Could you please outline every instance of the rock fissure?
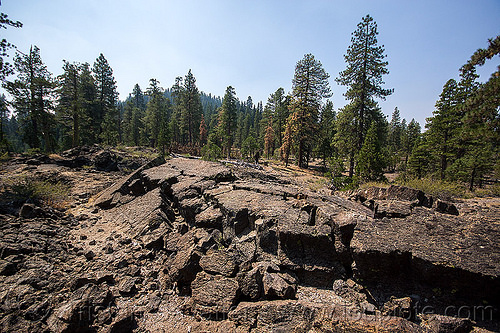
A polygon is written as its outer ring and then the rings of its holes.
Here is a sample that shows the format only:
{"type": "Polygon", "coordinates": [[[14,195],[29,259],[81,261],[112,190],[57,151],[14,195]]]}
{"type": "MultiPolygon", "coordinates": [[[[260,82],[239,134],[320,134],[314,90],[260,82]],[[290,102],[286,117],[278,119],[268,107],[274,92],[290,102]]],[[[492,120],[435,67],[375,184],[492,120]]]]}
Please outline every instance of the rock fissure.
{"type": "Polygon", "coordinates": [[[172,331],[190,326],[195,331],[251,331],[290,330],[424,332],[443,323],[471,331],[474,325],[497,327],[498,320],[475,322],[446,316],[446,306],[480,306],[498,316],[500,258],[498,240],[500,228],[494,214],[484,217],[490,224],[483,223],[480,209],[468,220],[465,206],[442,204],[418,191],[404,188],[374,189],[352,196],[350,200],[325,193],[320,194],[296,187],[262,171],[185,158],[172,158],[164,163],[142,168],[103,191],[94,202],[96,207],[81,208],[74,216],[13,218],[0,225],[0,273],[4,279],[0,284],[0,329],[14,331],[22,323],[36,332],[35,321],[42,329],[59,332],[81,330],[100,331],[138,331],[149,326],[172,331]],[[419,307],[430,307],[440,315],[422,316],[419,307]],[[21,309],[18,304],[21,299],[27,301],[21,309]],[[80,320],[80,313],[89,319],[80,320]]]}

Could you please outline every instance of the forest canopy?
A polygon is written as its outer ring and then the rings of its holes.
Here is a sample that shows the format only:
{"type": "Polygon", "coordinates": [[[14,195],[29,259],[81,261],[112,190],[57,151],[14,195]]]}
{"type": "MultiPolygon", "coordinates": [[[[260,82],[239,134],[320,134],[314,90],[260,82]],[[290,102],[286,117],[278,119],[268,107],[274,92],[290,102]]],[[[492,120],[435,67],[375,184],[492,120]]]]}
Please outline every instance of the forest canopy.
{"type": "MultiPolygon", "coordinates": [[[[0,153],[35,151],[51,153],[86,144],[145,146],[157,148],[161,153],[180,152],[201,155],[206,159],[233,158],[253,160],[258,155],[283,161],[287,165],[291,160],[302,168],[308,168],[313,159],[319,159],[339,188],[371,181],[384,181],[386,172],[397,172],[408,179],[426,177],[467,183],[470,190],[482,185],[485,179],[498,176],[500,84],[499,68],[484,84],[478,81],[477,68],[500,53],[500,35],[490,40],[487,48],[477,50],[459,71],[460,79],[445,82],[432,116],[426,120],[424,133],[418,121],[402,119],[400,110],[396,107],[388,120],[382,111],[378,101],[389,98],[395,89],[385,86],[384,77],[390,74],[385,47],[377,42],[378,26],[373,17],[365,15],[352,33],[351,44],[344,53],[345,67],[335,78],[336,83],[345,87],[348,104],[335,111],[329,84],[330,74],[326,72],[320,60],[310,52],[297,61],[290,93],[279,87],[270,94],[266,102],[254,102],[250,95],[244,100],[238,99],[235,87],[228,86],[222,98],[198,90],[195,74],[190,70],[165,86],[156,78],[151,78],[147,87],[136,85],[124,100],[120,100],[112,66],[101,52],[92,64],[62,60],[62,75],[54,76],[43,62],[42,51],[35,44],[28,50],[17,50],[11,60],[8,52],[16,47],[4,38],[0,46],[0,77],[7,95],[0,96],[0,153]]],[[[22,29],[22,23],[13,21],[2,13],[0,19],[1,28],[22,29]]]]}

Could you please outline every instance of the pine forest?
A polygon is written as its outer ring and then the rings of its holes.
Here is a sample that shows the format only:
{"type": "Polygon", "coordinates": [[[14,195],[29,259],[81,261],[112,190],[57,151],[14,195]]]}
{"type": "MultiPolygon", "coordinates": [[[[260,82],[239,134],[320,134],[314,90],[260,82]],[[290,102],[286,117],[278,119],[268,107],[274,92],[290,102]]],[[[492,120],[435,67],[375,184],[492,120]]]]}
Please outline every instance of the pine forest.
{"type": "MultiPolygon", "coordinates": [[[[500,53],[500,36],[491,38],[484,49],[479,49],[457,69],[461,79],[451,79],[444,83],[432,114],[423,125],[412,119],[403,119],[397,106],[390,117],[384,115],[378,102],[390,98],[397,87],[388,87],[383,80],[390,75],[386,51],[377,39],[379,29],[374,18],[367,14],[352,31],[351,42],[344,55],[345,69],[338,73],[327,73],[320,60],[310,53],[297,60],[290,91],[278,86],[264,102],[254,101],[251,96],[241,99],[237,95],[238,87],[228,86],[225,91],[207,93],[199,90],[194,72],[180,73],[174,80],[151,78],[147,87],[136,85],[128,96],[119,96],[112,66],[101,52],[92,64],[69,60],[62,60],[62,75],[54,76],[43,62],[42,51],[35,44],[28,50],[17,50],[12,58],[7,55],[15,47],[3,38],[1,45],[0,75],[5,93],[0,98],[0,153],[3,159],[17,153],[55,153],[79,146],[97,144],[107,146],[145,146],[154,148],[161,154],[188,154],[209,160],[234,159],[252,162],[267,161],[297,166],[304,169],[314,166],[327,175],[335,189],[351,189],[368,182],[387,182],[386,174],[395,173],[402,182],[425,179],[459,184],[471,192],[496,183],[500,175],[499,153],[500,141],[500,69],[494,72],[485,83],[478,82],[477,68],[500,53]],[[331,80],[345,88],[346,105],[337,110],[330,86],[331,80]]],[[[5,29],[22,29],[22,23],[10,19],[2,13],[0,25],[5,29]]]]}

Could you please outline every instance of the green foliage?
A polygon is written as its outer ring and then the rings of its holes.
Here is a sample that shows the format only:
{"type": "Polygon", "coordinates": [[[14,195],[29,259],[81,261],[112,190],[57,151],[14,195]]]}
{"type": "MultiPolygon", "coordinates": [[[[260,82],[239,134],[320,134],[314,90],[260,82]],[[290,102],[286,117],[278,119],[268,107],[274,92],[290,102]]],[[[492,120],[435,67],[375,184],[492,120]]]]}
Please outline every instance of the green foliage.
{"type": "Polygon", "coordinates": [[[498,128],[500,128],[500,119],[498,115],[500,104],[500,71],[496,71],[485,84],[476,83],[477,76],[475,66],[484,64],[485,60],[490,59],[495,55],[500,53],[500,35],[494,40],[490,40],[490,44],[487,50],[480,49],[474,53],[469,62],[461,68],[461,81],[448,80],[444,86],[432,117],[427,119],[425,141],[414,152],[410,158],[412,166],[410,169],[420,169],[415,175],[420,178],[424,173],[431,176],[436,169],[441,180],[457,181],[467,183],[470,191],[486,176],[492,173],[498,160],[500,139],[498,128]],[[425,162],[424,168],[414,166],[425,162]]]}
{"type": "Polygon", "coordinates": [[[0,156],[0,162],[4,162],[10,160],[10,156],[8,152],[3,152],[5,153],[1,153],[0,156]]]}
{"type": "Polygon", "coordinates": [[[404,180],[402,179],[397,179],[396,182],[401,185],[417,189],[422,191],[427,194],[432,195],[433,197],[448,201],[453,198],[460,197],[464,197],[466,194],[466,190],[464,186],[459,184],[455,182],[450,182],[437,179],[428,178],[424,178],[418,179],[413,178],[404,180]]]}
{"type": "Polygon", "coordinates": [[[163,88],[159,87],[159,82],[155,79],[150,79],[150,86],[147,91],[147,94],[150,98],[147,104],[143,121],[145,125],[145,130],[144,134],[146,138],[146,142],[152,147],[160,147],[164,153],[165,148],[170,142],[172,138],[172,128],[169,128],[169,115],[171,107],[169,99],[166,98],[163,93],[163,88]]]}
{"type": "Polygon", "coordinates": [[[67,199],[70,192],[69,186],[61,182],[53,182],[49,180],[42,180],[31,177],[18,177],[7,182],[7,191],[13,195],[15,201],[25,202],[29,200],[42,204],[48,205],[55,208],[65,208],[67,205],[67,199]]]}
{"type": "Polygon", "coordinates": [[[16,54],[14,61],[15,63],[15,69],[18,74],[14,81],[5,83],[6,89],[13,98],[12,105],[16,111],[17,116],[20,122],[23,135],[23,141],[32,148],[42,148],[45,152],[53,151],[55,147],[55,143],[53,129],[54,119],[52,111],[53,109],[53,95],[54,81],[51,74],[42,60],[40,54],[40,49],[36,46],[32,46],[27,54],[16,54]]]}
{"type": "Polygon", "coordinates": [[[329,99],[321,109],[321,112],[319,126],[319,130],[317,134],[317,143],[315,151],[319,156],[323,158],[323,164],[326,165],[328,158],[332,157],[335,151],[332,143],[332,139],[335,134],[335,128],[336,114],[333,110],[333,104],[329,99]]]}
{"type": "Polygon", "coordinates": [[[254,137],[250,135],[250,136],[246,138],[242,145],[241,149],[241,153],[244,158],[248,157],[252,158],[259,147],[254,137]]]}
{"type": "Polygon", "coordinates": [[[219,120],[218,131],[219,135],[222,139],[225,151],[228,159],[230,158],[230,154],[233,141],[234,132],[236,128],[237,114],[236,100],[235,91],[232,86],[227,87],[222,106],[219,112],[219,120]]]}
{"type": "Polygon", "coordinates": [[[294,77],[292,83],[292,98],[290,104],[291,115],[289,117],[290,124],[293,128],[294,135],[293,140],[297,148],[297,161],[299,167],[308,167],[308,157],[312,151],[314,145],[319,115],[319,111],[323,99],[331,96],[331,93],[328,81],[329,76],[324,69],[320,61],[316,60],[312,54],[306,54],[303,59],[297,62],[294,77]]]}
{"type": "Polygon", "coordinates": [[[385,166],[385,162],[381,151],[380,140],[377,134],[377,124],[373,121],[366,135],[365,140],[357,157],[356,176],[361,182],[385,180],[383,170],[385,166]]]}
{"type": "Polygon", "coordinates": [[[181,95],[181,106],[180,123],[182,132],[183,142],[192,145],[199,140],[198,135],[202,112],[202,106],[199,92],[196,84],[196,80],[190,69],[184,80],[184,84],[181,95]]]}
{"type": "Polygon", "coordinates": [[[95,94],[94,83],[90,73],[90,65],[87,63],[83,64],[64,62],[63,69],[63,74],[58,77],[58,101],[56,109],[56,115],[63,138],[60,139],[64,142],[70,142],[70,144],[63,144],[63,148],[75,147],[93,141],[92,135],[86,129],[91,127],[92,107],[94,106],[95,94]]]}
{"type": "Polygon", "coordinates": [[[222,150],[220,147],[213,143],[209,141],[206,145],[202,147],[201,151],[202,159],[204,160],[211,161],[215,161],[221,158],[222,156],[222,150]]]}
{"type": "MultiPolygon", "coordinates": [[[[10,49],[15,48],[15,46],[7,41],[4,37],[0,42],[0,82],[4,82],[5,78],[14,72],[12,66],[6,59],[8,56],[7,51],[10,49]]],[[[22,27],[22,23],[18,21],[15,22],[9,19],[5,13],[0,13],[0,30],[5,29],[10,26],[11,27],[18,28],[22,27]]]]}
{"type": "MultiPolygon", "coordinates": [[[[378,121],[381,117],[380,111],[373,98],[379,98],[383,99],[393,93],[393,89],[382,89],[383,76],[389,73],[387,68],[388,62],[383,60],[386,56],[383,46],[379,46],[377,40],[377,25],[373,18],[368,15],[363,18],[352,35],[351,42],[344,57],[347,64],[347,68],[341,72],[336,80],[341,85],[347,86],[347,90],[344,95],[350,102],[350,107],[344,108],[343,112],[352,112],[350,116],[353,120],[349,127],[355,137],[355,143],[360,150],[367,131],[372,121],[378,121]]],[[[354,140],[349,140],[350,145],[354,140]]]]}
{"type": "Polygon", "coordinates": [[[116,144],[121,134],[120,117],[117,107],[118,94],[116,88],[116,82],[113,75],[113,71],[103,54],[101,53],[94,63],[92,68],[95,82],[95,108],[92,116],[94,133],[99,138],[108,144],[116,144]]]}

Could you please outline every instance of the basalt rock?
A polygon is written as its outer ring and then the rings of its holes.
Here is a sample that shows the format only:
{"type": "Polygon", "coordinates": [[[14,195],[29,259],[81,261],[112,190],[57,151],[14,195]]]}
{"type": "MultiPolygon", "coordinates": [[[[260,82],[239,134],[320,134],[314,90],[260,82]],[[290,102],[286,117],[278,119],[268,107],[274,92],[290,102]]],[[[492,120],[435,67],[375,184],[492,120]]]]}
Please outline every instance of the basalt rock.
{"type": "MultiPolygon", "coordinates": [[[[51,214],[8,216],[0,224],[0,323],[1,331],[84,331],[107,332],[152,330],[182,331],[257,332],[277,331],[386,332],[469,331],[476,325],[498,331],[500,260],[498,210],[494,204],[481,208],[435,200],[421,191],[402,187],[372,188],[357,192],[348,199],[303,188],[267,168],[260,170],[231,163],[226,164],[176,157],[165,161],[160,159],[142,167],[90,199],[87,205],[76,205],[67,216],[51,214]],[[462,312],[473,308],[470,320],[448,317],[451,305],[462,312]],[[436,312],[434,317],[421,315],[424,310],[436,312]],[[482,312],[490,320],[477,320],[482,312]]],[[[62,157],[69,159],[80,155],[76,152],[62,157]]]]}

